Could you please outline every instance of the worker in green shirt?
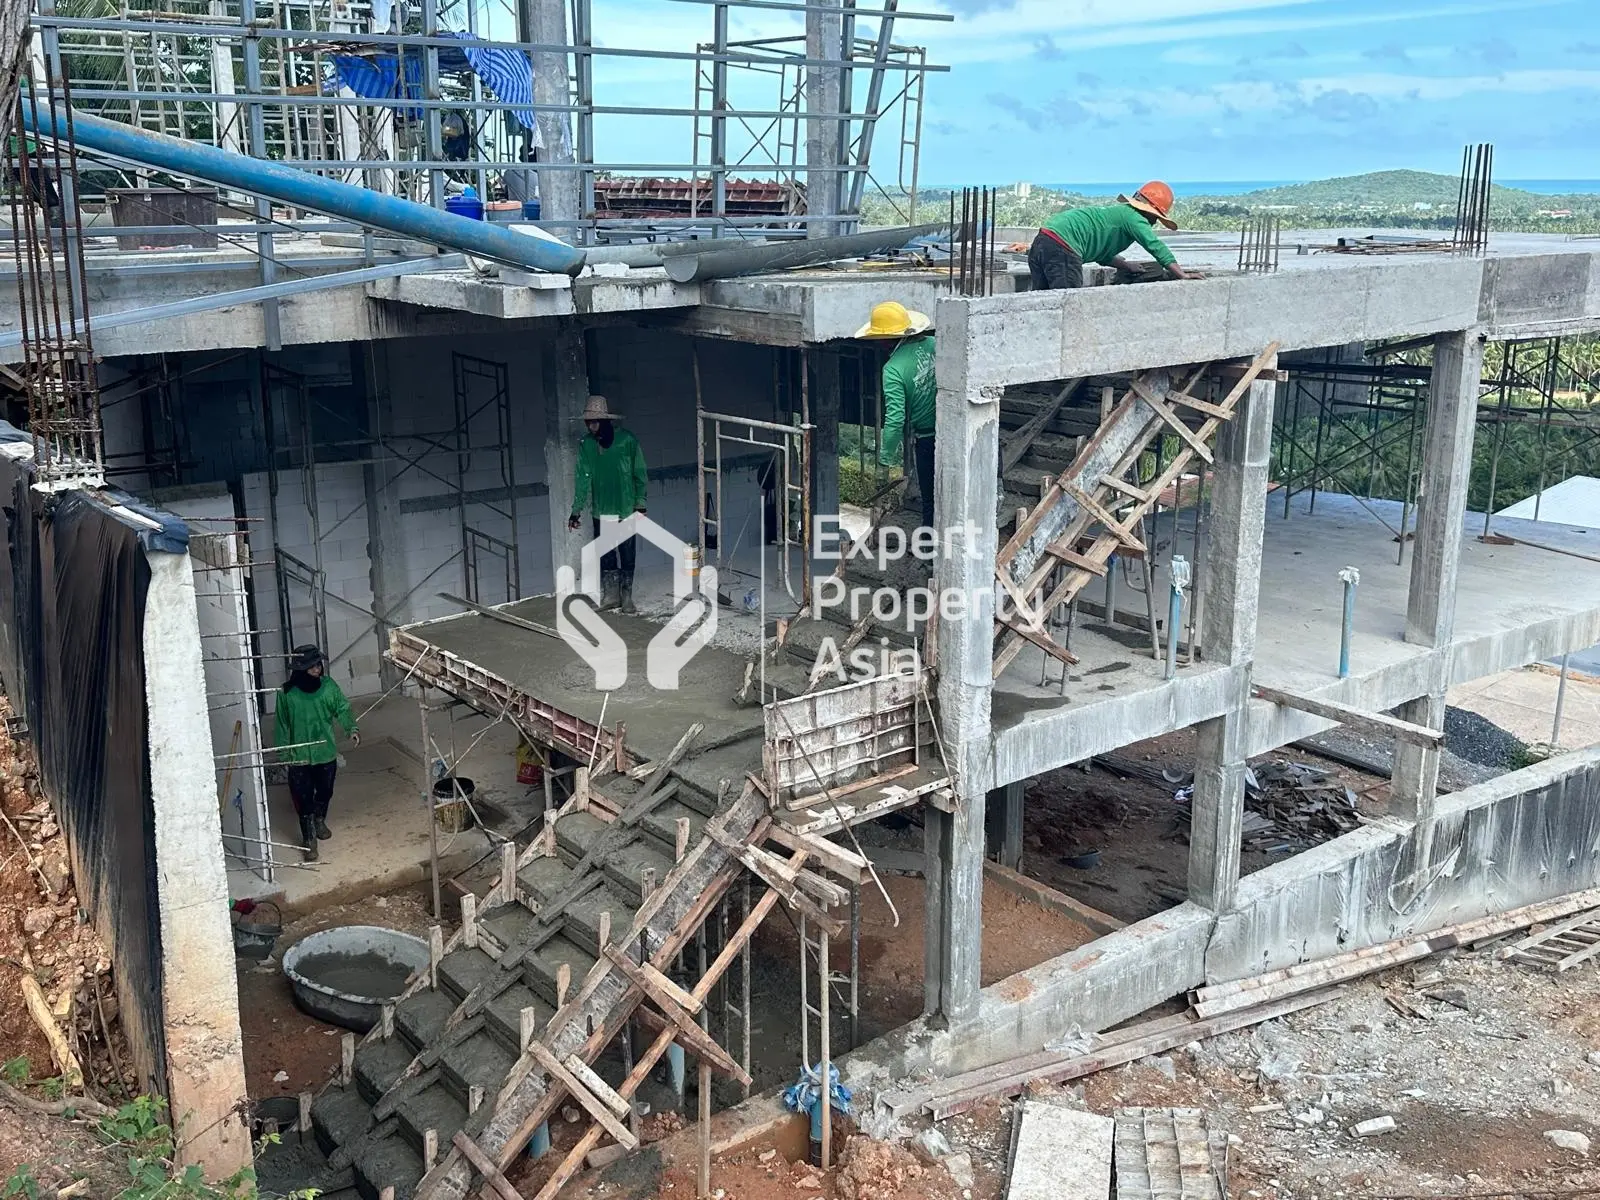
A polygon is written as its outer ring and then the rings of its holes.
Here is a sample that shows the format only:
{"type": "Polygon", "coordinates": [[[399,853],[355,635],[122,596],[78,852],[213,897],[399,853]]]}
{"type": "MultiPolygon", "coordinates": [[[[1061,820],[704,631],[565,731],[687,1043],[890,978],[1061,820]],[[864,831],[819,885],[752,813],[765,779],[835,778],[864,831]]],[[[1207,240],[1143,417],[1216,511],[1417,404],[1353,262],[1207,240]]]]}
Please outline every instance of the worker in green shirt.
{"type": "Polygon", "coordinates": [[[1170,187],[1161,181],[1150,181],[1130,198],[1119,194],[1116,204],[1075,208],[1059,212],[1046,221],[1029,249],[1028,259],[1034,291],[1083,287],[1083,263],[1094,262],[1124,271],[1137,270],[1120,256],[1135,243],[1140,244],[1171,277],[1180,279],[1194,277],[1177,263],[1174,255],[1152,226],[1158,222],[1170,230],[1178,227],[1169,216],[1175,199],[1170,187]]]}
{"type": "Polygon", "coordinates": [[[914,461],[921,497],[922,526],[932,529],[934,522],[934,458],[937,386],[935,375],[935,340],[928,315],[907,309],[903,304],[889,300],[874,307],[869,322],[858,331],[858,339],[899,341],[882,370],[884,425],[879,452],[879,464],[892,467],[903,464],[903,444],[908,434],[914,441],[914,461]]]}
{"type": "MultiPolygon", "coordinates": [[[[596,395],[589,397],[582,417],[588,432],[580,445],[576,470],[575,498],[568,528],[579,529],[584,508],[592,500],[594,537],[600,536],[600,517],[624,518],[634,513],[646,513],[647,469],[640,445],[633,433],[618,427],[619,415],[610,411],[606,398],[596,395]]],[[[602,584],[601,610],[618,609],[629,614],[636,612],[632,594],[636,555],[636,539],[631,536],[601,558],[602,584]]]]}
{"type": "Polygon", "coordinates": [[[319,859],[318,842],[332,837],[326,822],[339,761],[333,725],[337,720],[355,745],[360,744],[357,723],[341,687],[326,675],[326,659],[316,645],[302,645],[293,651],[290,677],[282,686],[276,700],[274,744],[282,750],[280,761],[287,763],[287,782],[300,825],[307,862],[319,859]]]}

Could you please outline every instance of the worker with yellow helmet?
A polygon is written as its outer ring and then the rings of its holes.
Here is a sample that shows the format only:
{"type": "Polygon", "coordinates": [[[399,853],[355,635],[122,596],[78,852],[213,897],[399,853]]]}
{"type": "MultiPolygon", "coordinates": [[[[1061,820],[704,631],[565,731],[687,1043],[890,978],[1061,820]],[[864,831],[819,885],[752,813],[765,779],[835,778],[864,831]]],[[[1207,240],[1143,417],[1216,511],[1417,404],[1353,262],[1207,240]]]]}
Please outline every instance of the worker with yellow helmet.
{"type": "Polygon", "coordinates": [[[935,341],[930,317],[893,300],[875,305],[869,321],[855,335],[862,339],[900,342],[882,369],[884,424],[879,452],[879,464],[892,467],[903,463],[903,442],[908,435],[913,439],[915,468],[921,494],[922,526],[934,526],[934,444],[937,392],[935,373],[935,341]]]}

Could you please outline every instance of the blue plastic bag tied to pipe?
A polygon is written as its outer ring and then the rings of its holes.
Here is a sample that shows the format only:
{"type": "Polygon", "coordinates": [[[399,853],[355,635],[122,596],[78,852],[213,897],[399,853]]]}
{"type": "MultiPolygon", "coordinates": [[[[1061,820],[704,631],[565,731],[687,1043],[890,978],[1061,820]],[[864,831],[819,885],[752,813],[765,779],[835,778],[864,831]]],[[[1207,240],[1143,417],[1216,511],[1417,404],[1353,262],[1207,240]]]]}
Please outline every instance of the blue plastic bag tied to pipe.
{"type": "MultiPolygon", "coordinates": [[[[820,1064],[803,1067],[795,1084],[791,1085],[784,1093],[784,1105],[792,1111],[799,1113],[810,1113],[818,1100],[821,1088],[820,1064]]],[[[853,1092],[841,1083],[837,1067],[830,1063],[829,1069],[830,1097],[832,1109],[849,1116],[853,1092]]]]}

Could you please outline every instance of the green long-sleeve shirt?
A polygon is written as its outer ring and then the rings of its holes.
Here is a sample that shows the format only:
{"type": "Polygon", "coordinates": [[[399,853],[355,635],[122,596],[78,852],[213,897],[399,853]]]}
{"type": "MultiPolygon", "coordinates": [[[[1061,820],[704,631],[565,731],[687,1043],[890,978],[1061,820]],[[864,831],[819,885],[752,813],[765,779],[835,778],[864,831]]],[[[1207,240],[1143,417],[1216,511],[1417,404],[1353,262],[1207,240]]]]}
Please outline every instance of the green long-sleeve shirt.
{"type": "Polygon", "coordinates": [[[1171,267],[1177,259],[1143,214],[1126,204],[1070,208],[1054,215],[1044,222],[1043,228],[1057,236],[1075,251],[1083,261],[1107,265],[1137,242],[1163,267],[1171,267]]]}
{"type": "Polygon", "coordinates": [[[909,340],[898,347],[884,366],[882,377],[884,405],[884,428],[879,454],[880,465],[895,466],[903,462],[903,442],[908,428],[914,437],[934,434],[936,423],[937,385],[935,375],[935,337],[930,335],[909,340]]]}
{"type": "Polygon", "coordinates": [[[274,746],[296,748],[285,750],[279,760],[288,764],[324,764],[338,758],[333,726],[336,720],[348,734],[356,731],[357,723],[347,699],[338,684],[330,678],[324,676],[316,692],[306,692],[295,686],[278,690],[276,704],[274,746]]]}
{"type": "Polygon", "coordinates": [[[575,496],[572,515],[579,516],[592,497],[594,516],[624,518],[646,505],[647,469],[637,438],[625,429],[616,428],[611,446],[605,449],[593,436],[586,436],[580,445],[576,470],[575,496]]]}

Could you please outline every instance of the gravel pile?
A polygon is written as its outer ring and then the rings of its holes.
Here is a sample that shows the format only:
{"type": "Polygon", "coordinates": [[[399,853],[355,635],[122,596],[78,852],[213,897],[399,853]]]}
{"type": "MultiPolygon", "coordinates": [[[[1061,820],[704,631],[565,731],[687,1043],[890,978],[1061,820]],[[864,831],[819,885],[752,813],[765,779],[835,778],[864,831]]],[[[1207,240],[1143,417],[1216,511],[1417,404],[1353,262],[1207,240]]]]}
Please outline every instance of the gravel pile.
{"type": "Polygon", "coordinates": [[[1449,706],[1445,718],[1445,742],[1447,749],[1466,761],[1490,768],[1511,769],[1524,765],[1527,746],[1521,740],[1477,713],[1449,706]]]}

